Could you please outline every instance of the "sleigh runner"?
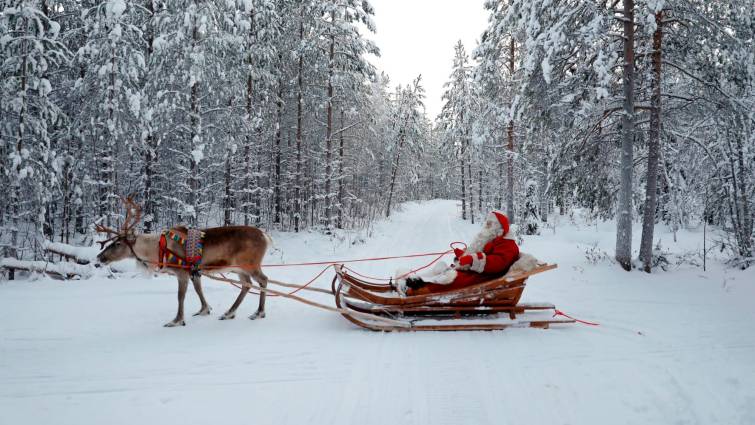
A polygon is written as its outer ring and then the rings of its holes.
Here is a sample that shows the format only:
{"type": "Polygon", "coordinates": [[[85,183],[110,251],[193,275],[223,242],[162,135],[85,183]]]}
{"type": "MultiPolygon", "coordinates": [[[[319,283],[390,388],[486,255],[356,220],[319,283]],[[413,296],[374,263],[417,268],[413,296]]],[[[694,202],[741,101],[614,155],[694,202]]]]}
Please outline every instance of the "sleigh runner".
{"type": "Polygon", "coordinates": [[[468,330],[500,330],[513,327],[526,327],[547,328],[551,325],[573,323],[572,319],[557,319],[537,313],[555,311],[555,306],[551,304],[519,304],[528,276],[551,270],[558,266],[546,264],[512,276],[503,276],[484,282],[459,289],[420,295],[400,296],[391,283],[381,283],[358,277],[341,265],[336,266],[336,274],[332,285],[336,305],[347,320],[361,327],[377,331],[445,331],[468,330]],[[402,324],[396,325],[370,320],[368,315],[392,319],[402,324]],[[528,316],[539,315],[536,319],[528,316]]]}

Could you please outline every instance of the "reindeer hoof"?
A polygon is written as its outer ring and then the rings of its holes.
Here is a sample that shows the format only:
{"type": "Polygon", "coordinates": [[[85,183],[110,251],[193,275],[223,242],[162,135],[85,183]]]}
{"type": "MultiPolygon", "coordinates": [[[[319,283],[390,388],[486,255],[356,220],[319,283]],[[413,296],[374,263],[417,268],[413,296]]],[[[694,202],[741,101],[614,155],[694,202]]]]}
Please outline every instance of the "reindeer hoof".
{"type": "Polygon", "coordinates": [[[209,307],[205,308],[204,308],[197,312],[198,313],[193,314],[193,316],[205,316],[210,315],[211,311],[211,308],[209,307]]]}
{"type": "Polygon", "coordinates": [[[260,318],[265,318],[265,312],[263,311],[257,311],[257,312],[253,314],[250,316],[249,317],[250,320],[254,320],[260,318]]]}
{"type": "Polygon", "coordinates": [[[230,320],[235,318],[235,312],[226,312],[218,319],[221,320],[230,320]]]}
{"type": "Polygon", "coordinates": [[[183,320],[174,320],[170,322],[169,322],[164,325],[164,327],[168,327],[185,326],[185,321],[183,320]]]}

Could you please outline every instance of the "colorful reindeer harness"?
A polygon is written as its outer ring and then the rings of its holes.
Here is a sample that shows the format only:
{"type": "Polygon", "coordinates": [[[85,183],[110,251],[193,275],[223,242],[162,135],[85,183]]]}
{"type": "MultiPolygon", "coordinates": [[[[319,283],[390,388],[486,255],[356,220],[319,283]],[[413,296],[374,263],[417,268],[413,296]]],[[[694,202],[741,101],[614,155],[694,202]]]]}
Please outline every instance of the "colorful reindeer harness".
{"type": "Polygon", "coordinates": [[[159,242],[159,255],[158,268],[171,267],[189,269],[192,275],[197,275],[201,265],[205,233],[197,229],[188,229],[186,236],[174,229],[170,229],[162,232],[159,242]],[[184,252],[184,257],[169,248],[168,243],[169,239],[180,244],[184,252]]]}

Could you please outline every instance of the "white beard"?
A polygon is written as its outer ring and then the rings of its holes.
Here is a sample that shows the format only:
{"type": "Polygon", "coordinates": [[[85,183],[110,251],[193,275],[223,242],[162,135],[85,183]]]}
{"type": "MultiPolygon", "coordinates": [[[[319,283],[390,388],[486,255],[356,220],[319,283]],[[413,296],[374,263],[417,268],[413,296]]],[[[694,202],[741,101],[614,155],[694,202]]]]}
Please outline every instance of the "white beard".
{"type": "Polygon", "coordinates": [[[486,218],[485,223],[482,229],[475,237],[471,243],[469,243],[465,252],[469,254],[477,252],[481,252],[486,244],[495,238],[503,235],[503,230],[500,224],[494,214],[490,213],[486,218]]]}

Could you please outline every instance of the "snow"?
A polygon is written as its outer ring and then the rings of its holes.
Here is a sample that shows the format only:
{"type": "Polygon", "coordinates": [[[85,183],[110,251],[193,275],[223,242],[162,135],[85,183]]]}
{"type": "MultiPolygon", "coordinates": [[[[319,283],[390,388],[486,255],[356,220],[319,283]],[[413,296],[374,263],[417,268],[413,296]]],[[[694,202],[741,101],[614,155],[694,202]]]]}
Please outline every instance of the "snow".
{"type": "Polygon", "coordinates": [[[137,93],[128,93],[127,96],[129,104],[129,107],[131,111],[135,116],[139,115],[141,108],[141,96],[137,93]]]}
{"type": "MultiPolygon", "coordinates": [[[[244,318],[256,310],[256,297],[248,296],[234,321],[217,320],[237,295],[235,288],[206,281],[203,288],[214,310],[211,317],[190,317],[200,306],[193,293],[187,295],[187,327],[167,329],[160,326],[175,315],[176,280],[166,276],[151,279],[136,275],[110,280],[102,274],[89,280],[60,282],[49,279],[0,283],[0,424],[48,423],[63,424],[137,424],[170,423],[180,416],[183,424],[217,423],[442,424],[751,424],[755,422],[755,316],[751,303],[755,292],[755,270],[738,271],[709,260],[709,271],[685,264],[649,275],[638,271],[624,272],[604,256],[586,255],[590,252],[613,252],[616,224],[558,217],[554,231],[549,227],[539,236],[524,236],[523,250],[560,267],[531,278],[522,302],[551,302],[566,313],[601,326],[568,325],[547,330],[517,329],[493,332],[386,334],[362,331],[337,315],[283,299],[268,298],[266,319],[251,321],[244,318]]],[[[450,241],[470,239],[480,228],[460,220],[456,201],[435,201],[403,204],[403,210],[365,232],[343,232],[330,237],[311,232],[272,234],[280,251],[269,254],[266,263],[330,260],[444,250],[450,241]]],[[[702,232],[680,230],[676,244],[667,228],[656,229],[664,247],[680,255],[702,247],[702,232]]],[[[417,267],[430,259],[352,264],[352,268],[369,275],[390,276],[395,269],[417,267]]],[[[266,268],[270,278],[301,283],[320,271],[320,267],[266,268]]],[[[304,295],[332,306],[332,298],[324,294],[304,295]]],[[[329,279],[321,278],[319,286],[329,286],[329,279]]]]}
{"type": "Polygon", "coordinates": [[[92,272],[92,268],[87,266],[83,266],[73,263],[68,262],[54,263],[43,261],[21,261],[14,258],[0,258],[0,268],[4,267],[11,268],[19,268],[28,270],[32,270],[36,272],[42,272],[55,273],[61,275],[69,275],[74,274],[82,277],[86,277],[90,276],[92,272]]]}
{"type": "Polygon", "coordinates": [[[126,8],[126,3],[122,0],[110,0],[106,5],[106,14],[109,19],[116,20],[120,19],[121,15],[122,15],[126,8]]]}
{"type": "Polygon", "coordinates": [[[58,253],[62,253],[76,258],[89,260],[90,261],[94,261],[99,251],[98,247],[94,245],[87,247],[77,246],[56,242],[52,242],[45,240],[42,245],[46,249],[52,250],[58,253]]]}
{"type": "Polygon", "coordinates": [[[195,164],[199,164],[204,158],[204,144],[201,144],[195,149],[191,151],[191,155],[193,159],[195,164]]]}

